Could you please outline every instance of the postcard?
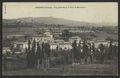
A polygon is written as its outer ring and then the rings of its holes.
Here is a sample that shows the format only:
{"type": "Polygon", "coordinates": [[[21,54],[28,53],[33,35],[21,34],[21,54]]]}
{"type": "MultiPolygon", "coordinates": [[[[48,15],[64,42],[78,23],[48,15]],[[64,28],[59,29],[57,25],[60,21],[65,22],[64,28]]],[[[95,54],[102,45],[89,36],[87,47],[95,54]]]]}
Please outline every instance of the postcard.
{"type": "Polygon", "coordinates": [[[5,76],[33,76],[31,75],[38,76],[92,76],[118,76],[118,3],[116,2],[64,2],[60,3],[56,2],[20,2],[3,2],[2,9],[2,65],[2,75],[5,76]]]}

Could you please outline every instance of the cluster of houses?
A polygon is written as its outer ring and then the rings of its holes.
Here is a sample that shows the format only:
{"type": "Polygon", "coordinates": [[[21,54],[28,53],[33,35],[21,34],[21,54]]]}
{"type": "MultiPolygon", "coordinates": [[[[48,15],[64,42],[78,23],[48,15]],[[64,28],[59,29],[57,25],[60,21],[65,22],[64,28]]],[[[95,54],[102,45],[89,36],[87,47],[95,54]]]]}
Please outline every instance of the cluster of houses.
{"type": "MultiPolygon", "coordinates": [[[[14,48],[18,48],[22,51],[20,52],[25,52],[25,50],[28,46],[28,40],[32,40],[31,41],[35,40],[37,43],[42,44],[42,42],[47,43],[51,44],[50,45],[50,49],[53,50],[57,48],[59,48],[65,50],[71,50],[72,48],[72,44],[74,41],[75,39],[77,43],[82,42],[82,38],[78,36],[74,36],[70,37],[68,41],[67,42],[60,38],[59,38],[62,33],[57,33],[59,32],[55,33],[51,33],[49,30],[45,30],[47,31],[43,34],[34,34],[30,36],[27,40],[21,40],[13,42],[13,46],[14,48]]],[[[94,43],[96,48],[97,46],[98,48],[99,44],[103,43],[101,44],[104,44],[105,46],[109,46],[109,41],[101,40],[95,40],[97,41],[93,40],[95,41],[86,41],[89,43],[94,43]]],[[[3,47],[3,54],[7,53],[5,52],[11,51],[9,47],[3,47]]],[[[114,42],[113,44],[116,45],[118,45],[118,42],[114,42]]],[[[13,37],[11,35],[7,37],[9,38],[10,36],[10,38],[13,37]]],[[[19,35],[15,36],[18,37],[18,36],[19,35]]]]}

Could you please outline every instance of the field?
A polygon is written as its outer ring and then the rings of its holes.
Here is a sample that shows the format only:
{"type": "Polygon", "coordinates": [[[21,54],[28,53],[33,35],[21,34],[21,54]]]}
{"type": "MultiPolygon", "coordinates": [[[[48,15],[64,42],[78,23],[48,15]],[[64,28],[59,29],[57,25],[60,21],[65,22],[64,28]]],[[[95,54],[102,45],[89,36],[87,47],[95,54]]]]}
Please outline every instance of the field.
{"type": "Polygon", "coordinates": [[[37,69],[33,68],[35,69],[27,69],[12,71],[3,72],[3,75],[8,75],[10,76],[15,75],[13,76],[18,75],[16,76],[21,75],[19,76],[24,75],[48,75],[57,76],[55,75],[60,76],[67,76],[82,75],[106,75],[113,76],[118,74],[118,70],[115,69],[118,69],[118,66],[116,65],[99,64],[85,64],[87,65],[83,64],[85,65],[79,64],[81,65],[77,65],[73,66],[71,65],[57,66],[53,68],[49,68],[45,70],[43,68],[37,69]]]}

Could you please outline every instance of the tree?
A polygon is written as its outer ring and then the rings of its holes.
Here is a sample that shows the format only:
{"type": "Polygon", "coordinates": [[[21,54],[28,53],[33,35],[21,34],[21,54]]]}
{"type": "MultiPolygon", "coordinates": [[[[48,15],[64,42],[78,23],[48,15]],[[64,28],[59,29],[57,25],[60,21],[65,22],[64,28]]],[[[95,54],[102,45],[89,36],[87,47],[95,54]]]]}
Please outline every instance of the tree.
{"type": "Polygon", "coordinates": [[[115,44],[113,47],[114,51],[113,49],[114,53],[114,56],[117,56],[118,54],[118,48],[115,44]]]}
{"type": "Polygon", "coordinates": [[[90,64],[91,63],[93,62],[93,56],[92,47],[91,43],[88,43],[88,56],[89,60],[88,58],[90,64]]]}
{"type": "Polygon", "coordinates": [[[32,46],[35,50],[36,45],[36,41],[34,39],[32,46]]]}
{"type": "Polygon", "coordinates": [[[31,60],[31,66],[34,67],[36,63],[35,54],[36,45],[36,41],[34,40],[32,44],[32,48],[30,52],[31,60]]]}
{"type": "Polygon", "coordinates": [[[85,63],[87,63],[88,51],[87,41],[85,39],[83,42],[83,56],[85,60],[85,63]]]}
{"type": "Polygon", "coordinates": [[[47,65],[47,69],[49,67],[49,63],[50,59],[49,60],[50,56],[50,46],[47,42],[45,46],[46,53],[46,57],[47,65]]]}
{"type": "Polygon", "coordinates": [[[30,44],[31,44],[30,40],[28,40],[28,49],[30,52],[30,44]]]}
{"type": "Polygon", "coordinates": [[[35,56],[36,58],[37,68],[39,68],[39,64],[43,63],[42,62],[42,54],[41,49],[39,43],[37,43],[37,50],[35,56]]]}
{"type": "Polygon", "coordinates": [[[28,68],[31,67],[30,64],[31,60],[30,47],[31,43],[29,39],[28,41],[28,49],[26,49],[27,56],[26,60],[27,58],[27,66],[28,68]]]}
{"type": "Polygon", "coordinates": [[[43,58],[44,66],[48,68],[49,67],[49,63],[50,51],[50,45],[48,43],[44,43],[43,41],[42,46],[42,53],[43,57],[42,55],[43,58]]]}
{"type": "Polygon", "coordinates": [[[73,49],[72,47],[73,54],[72,52],[73,56],[73,61],[77,61],[76,60],[78,56],[77,53],[78,53],[76,40],[75,39],[73,43],[72,44],[73,49]]]}
{"type": "Polygon", "coordinates": [[[39,43],[37,43],[37,48],[36,55],[37,59],[42,59],[42,54],[41,49],[39,43]]]}
{"type": "Polygon", "coordinates": [[[42,52],[44,58],[44,56],[45,50],[44,43],[43,41],[42,44],[42,52]]]}
{"type": "Polygon", "coordinates": [[[93,56],[95,52],[95,44],[93,42],[92,46],[93,56]]]}
{"type": "Polygon", "coordinates": [[[110,41],[114,41],[113,40],[111,37],[107,37],[106,40],[110,41]]]}
{"type": "Polygon", "coordinates": [[[45,46],[47,47],[45,47],[46,49],[45,48],[46,52],[47,57],[50,57],[50,46],[47,42],[45,46]]]}
{"type": "Polygon", "coordinates": [[[82,45],[81,47],[81,42],[80,40],[77,48],[78,52],[77,50],[77,60],[81,60],[82,56],[82,51],[81,53],[82,45]]]}
{"type": "Polygon", "coordinates": [[[110,59],[113,57],[113,47],[111,39],[110,41],[108,51],[108,55],[110,59]]]}
{"type": "Polygon", "coordinates": [[[59,50],[59,46],[57,44],[56,50],[58,51],[59,50]]]}
{"type": "Polygon", "coordinates": [[[104,61],[105,48],[103,44],[101,44],[99,45],[100,55],[99,53],[100,57],[100,63],[103,63],[104,61]]]}
{"type": "Polygon", "coordinates": [[[46,65],[46,45],[43,41],[42,43],[42,54],[43,56],[42,63],[45,68],[46,65]]]}
{"type": "Polygon", "coordinates": [[[15,53],[15,49],[13,44],[10,45],[10,50],[12,51],[12,55],[16,54],[15,53]]]}
{"type": "Polygon", "coordinates": [[[93,42],[92,47],[92,55],[94,59],[95,56],[95,44],[93,42]]]}
{"type": "Polygon", "coordinates": [[[83,52],[86,57],[88,50],[87,41],[85,39],[83,42],[83,52]]]}
{"type": "Polygon", "coordinates": [[[63,29],[62,35],[61,35],[63,39],[63,40],[68,41],[69,37],[71,37],[71,33],[66,29],[64,31],[63,29]]]}
{"type": "Polygon", "coordinates": [[[74,42],[72,44],[73,50],[76,50],[77,48],[77,44],[75,39],[74,42]]]}

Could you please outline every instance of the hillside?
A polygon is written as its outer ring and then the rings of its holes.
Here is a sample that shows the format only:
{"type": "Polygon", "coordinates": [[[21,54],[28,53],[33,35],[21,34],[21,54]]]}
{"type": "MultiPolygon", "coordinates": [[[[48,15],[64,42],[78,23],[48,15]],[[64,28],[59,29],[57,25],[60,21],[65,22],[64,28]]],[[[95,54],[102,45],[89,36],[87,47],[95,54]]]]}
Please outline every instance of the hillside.
{"type": "Polygon", "coordinates": [[[24,27],[28,26],[28,27],[32,26],[37,27],[35,26],[39,27],[43,25],[52,25],[50,24],[55,25],[59,25],[63,26],[61,25],[68,26],[100,26],[98,24],[90,23],[79,21],[68,20],[66,19],[60,18],[46,17],[35,17],[37,18],[33,17],[35,18],[31,17],[27,17],[29,18],[25,18],[13,19],[3,19],[3,26],[6,27],[13,27],[17,25],[18,26],[24,26],[24,27]]]}
{"type": "MultiPolygon", "coordinates": [[[[14,34],[31,34],[36,33],[34,32],[40,28],[51,28],[51,29],[55,27],[60,29],[66,27],[72,27],[74,29],[76,27],[84,27],[82,26],[87,27],[83,30],[86,30],[90,28],[90,30],[94,31],[95,33],[94,35],[98,36],[94,38],[101,39],[105,39],[106,37],[110,37],[115,38],[115,41],[118,37],[118,30],[117,26],[103,26],[103,24],[98,24],[90,23],[79,21],[74,21],[61,18],[45,17],[36,17],[38,18],[28,17],[30,18],[26,18],[12,19],[3,19],[3,36],[11,34],[13,35],[14,34]],[[101,27],[102,26],[104,27],[101,27]]],[[[90,36],[90,33],[88,33],[83,36],[87,35],[85,36],[90,36]]],[[[78,28],[77,30],[79,30],[78,28]]],[[[55,31],[57,31],[56,29],[55,31]]]]}

